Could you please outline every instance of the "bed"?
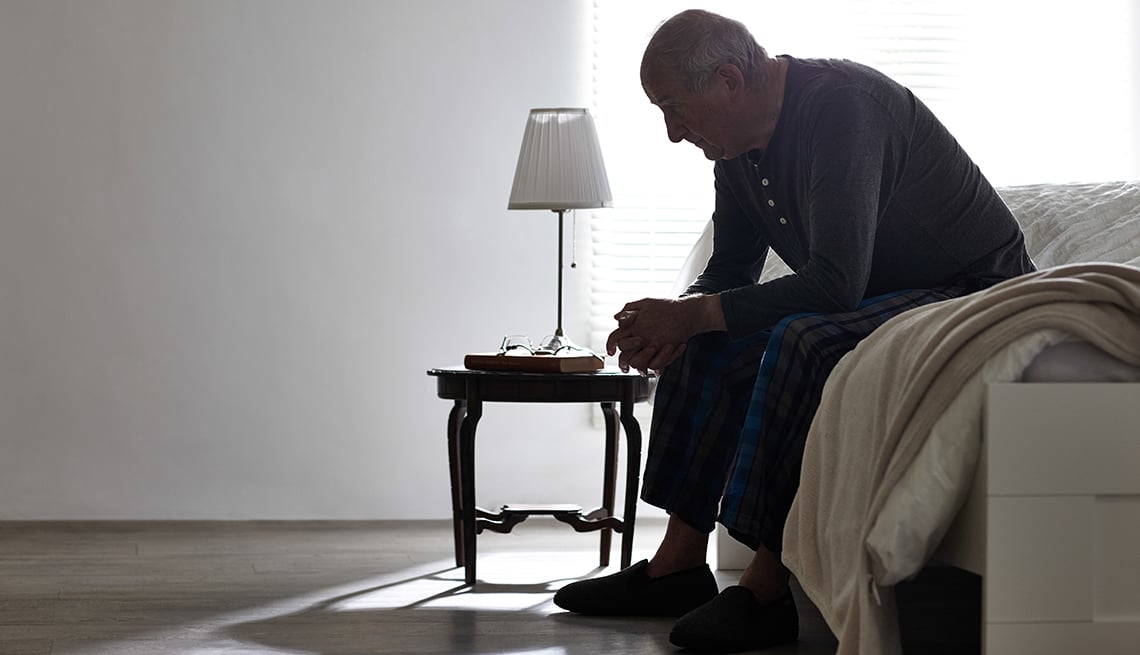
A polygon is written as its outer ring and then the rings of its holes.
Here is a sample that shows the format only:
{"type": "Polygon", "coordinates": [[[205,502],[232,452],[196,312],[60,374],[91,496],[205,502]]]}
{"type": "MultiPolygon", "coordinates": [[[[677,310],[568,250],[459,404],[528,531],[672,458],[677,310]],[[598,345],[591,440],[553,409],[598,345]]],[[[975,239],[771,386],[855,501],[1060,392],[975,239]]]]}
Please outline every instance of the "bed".
{"type": "MultiPolygon", "coordinates": [[[[982,648],[985,653],[1140,653],[1140,429],[1140,182],[1097,184],[1033,185],[998,189],[1022,225],[1039,273],[1006,289],[974,295],[966,306],[915,310],[889,323],[843,360],[830,380],[808,442],[800,488],[786,531],[784,559],[840,640],[839,653],[899,653],[893,586],[935,559],[983,576],[982,648]],[[898,355],[922,350],[917,360],[898,355]],[[875,411],[854,410],[870,403],[875,411]]],[[[687,266],[693,268],[707,258],[707,233],[694,249],[687,266]]],[[[777,260],[767,266],[762,280],[789,273],[777,260]]]]}

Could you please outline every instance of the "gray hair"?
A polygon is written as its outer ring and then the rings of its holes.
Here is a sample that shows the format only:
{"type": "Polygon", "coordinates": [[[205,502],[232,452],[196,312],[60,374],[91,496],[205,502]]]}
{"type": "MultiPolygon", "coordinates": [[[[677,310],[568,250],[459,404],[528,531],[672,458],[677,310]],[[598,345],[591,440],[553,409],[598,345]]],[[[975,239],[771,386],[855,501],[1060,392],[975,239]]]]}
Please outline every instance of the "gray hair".
{"type": "Polygon", "coordinates": [[[749,85],[754,86],[763,83],[767,74],[767,54],[743,24],[738,21],[703,10],[686,10],[672,17],[660,25],[652,36],[643,56],[640,73],[643,88],[648,92],[647,79],[651,69],[668,71],[679,75],[681,82],[688,92],[699,93],[708,90],[718,65],[728,63],[740,69],[749,85]]]}

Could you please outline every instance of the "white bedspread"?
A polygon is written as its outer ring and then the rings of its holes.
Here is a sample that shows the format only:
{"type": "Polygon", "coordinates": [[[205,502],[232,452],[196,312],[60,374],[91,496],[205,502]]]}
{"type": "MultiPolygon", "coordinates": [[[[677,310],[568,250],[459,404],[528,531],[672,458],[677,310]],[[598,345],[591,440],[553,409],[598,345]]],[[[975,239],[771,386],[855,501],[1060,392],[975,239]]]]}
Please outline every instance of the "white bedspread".
{"type": "MultiPolygon", "coordinates": [[[[784,559],[840,640],[839,654],[899,652],[891,587],[891,573],[874,561],[866,544],[884,506],[914,462],[933,429],[956,402],[969,413],[974,400],[958,396],[980,372],[1018,365],[1002,365],[999,355],[1019,358],[1066,333],[1086,340],[1124,361],[1140,366],[1140,268],[1112,264],[1080,264],[1049,269],[1000,284],[985,292],[913,310],[893,319],[860,344],[832,373],[807,441],[800,488],[785,530],[784,559]]],[[[978,439],[976,432],[963,439],[978,439]]]]}
{"type": "Polygon", "coordinates": [[[1040,269],[1073,263],[1101,261],[1120,263],[1140,267],[1140,181],[1056,185],[1046,184],[1005,187],[997,190],[1017,218],[1025,235],[1027,250],[1040,269]]]}

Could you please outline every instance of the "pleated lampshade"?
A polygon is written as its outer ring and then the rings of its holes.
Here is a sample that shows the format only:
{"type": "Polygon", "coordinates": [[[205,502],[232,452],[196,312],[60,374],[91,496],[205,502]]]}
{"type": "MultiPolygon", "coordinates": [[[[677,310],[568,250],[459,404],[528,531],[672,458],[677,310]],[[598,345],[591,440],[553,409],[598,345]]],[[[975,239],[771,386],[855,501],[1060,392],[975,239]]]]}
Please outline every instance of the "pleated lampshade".
{"type": "Polygon", "coordinates": [[[593,118],[586,108],[537,108],[530,111],[526,125],[508,205],[508,209],[538,209],[561,210],[606,207],[611,206],[612,198],[604,163],[593,118]]]}

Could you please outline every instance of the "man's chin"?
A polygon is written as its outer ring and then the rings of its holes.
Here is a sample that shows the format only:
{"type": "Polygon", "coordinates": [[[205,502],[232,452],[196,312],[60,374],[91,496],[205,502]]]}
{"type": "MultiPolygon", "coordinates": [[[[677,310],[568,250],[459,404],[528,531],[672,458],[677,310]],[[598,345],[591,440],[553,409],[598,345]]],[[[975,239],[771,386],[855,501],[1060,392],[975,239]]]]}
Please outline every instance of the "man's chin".
{"type": "Polygon", "coordinates": [[[722,149],[711,147],[705,147],[707,148],[702,148],[702,152],[707,159],[711,161],[716,161],[722,159],[724,155],[724,153],[722,149]]]}
{"type": "Polygon", "coordinates": [[[703,152],[702,153],[709,161],[717,161],[721,159],[727,158],[724,149],[702,140],[691,143],[703,152]]]}

